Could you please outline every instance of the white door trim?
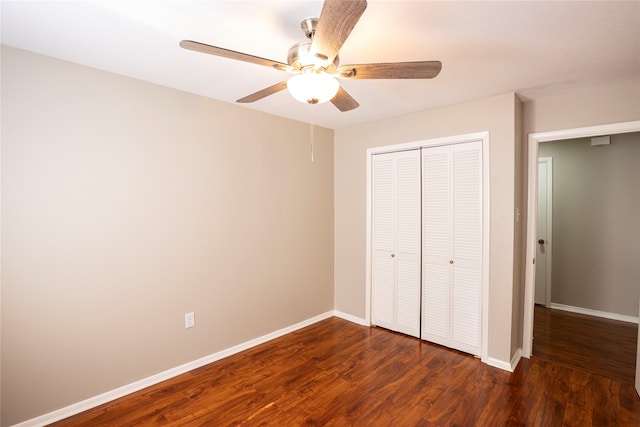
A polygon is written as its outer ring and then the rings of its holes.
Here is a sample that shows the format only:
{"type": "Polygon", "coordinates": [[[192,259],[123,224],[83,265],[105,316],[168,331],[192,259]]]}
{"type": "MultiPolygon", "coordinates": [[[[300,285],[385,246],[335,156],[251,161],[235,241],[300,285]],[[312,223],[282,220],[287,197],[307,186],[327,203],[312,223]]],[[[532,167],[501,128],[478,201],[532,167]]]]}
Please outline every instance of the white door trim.
{"type": "Polygon", "coordinates": [[[640,131],[640,120],[634,121],[561,130],[528,134],[528,202],[525,280],[524,308],[523,319],[523,346],[522,357],[531,358],[533,334],[533,321],[535,282],[535,270],[534,266],[537,240],[536,236],[537,222],[538,150],[538,146],[540,142],[570,139],[586,137],[634,132],[640,131]]]}
{"type": "Polygon", "coordinates": [[[372,193],[371,172],[372,156],[376,154],[414,149],[424,147],[428,147],[482,140],[483,216],[483,253],[482,304],[481,349],[481,361],[487,364],[488,356],[488,327],[489,277],[490,253],[489,249],[490,223],[489,160],[489,131],[461,135],[417,141],[407,143],[371,148],[367,149],[366,160],[367,187],[366,192],[366,267],[365,320],[366,324],[371,325],[371,282],[372,274],[371,270],[372,242],[371,228],[372,212],[372,193]]]}

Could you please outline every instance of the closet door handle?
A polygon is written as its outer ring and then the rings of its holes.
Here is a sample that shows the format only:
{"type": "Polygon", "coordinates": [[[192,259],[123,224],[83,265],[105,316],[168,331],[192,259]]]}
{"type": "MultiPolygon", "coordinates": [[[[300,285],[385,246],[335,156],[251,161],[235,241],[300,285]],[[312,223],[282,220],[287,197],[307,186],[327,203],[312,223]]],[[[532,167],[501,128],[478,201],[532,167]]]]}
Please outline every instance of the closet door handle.
{"type": "Polygon", "coordinates": [[[392,258],[395,257],[395,254],[392,253],[391,256],[392,258]]]}
{"type": "Polygon", "coordinates": [[[455,262],[453,260],[449,260],[449,264],[453,264],[455,262]]]}

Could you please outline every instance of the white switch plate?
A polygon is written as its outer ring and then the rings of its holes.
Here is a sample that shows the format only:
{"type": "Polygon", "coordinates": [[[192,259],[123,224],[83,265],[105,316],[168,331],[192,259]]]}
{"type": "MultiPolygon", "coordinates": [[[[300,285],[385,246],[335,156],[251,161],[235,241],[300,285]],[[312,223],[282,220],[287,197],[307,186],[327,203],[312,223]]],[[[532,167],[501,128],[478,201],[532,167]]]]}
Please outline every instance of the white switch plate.
{"type": "Polygon", "coordinates": [[[195,316],[194,312],[190,312],[185,314],[185,328],[190,328],[195,326],[195,316]]]}

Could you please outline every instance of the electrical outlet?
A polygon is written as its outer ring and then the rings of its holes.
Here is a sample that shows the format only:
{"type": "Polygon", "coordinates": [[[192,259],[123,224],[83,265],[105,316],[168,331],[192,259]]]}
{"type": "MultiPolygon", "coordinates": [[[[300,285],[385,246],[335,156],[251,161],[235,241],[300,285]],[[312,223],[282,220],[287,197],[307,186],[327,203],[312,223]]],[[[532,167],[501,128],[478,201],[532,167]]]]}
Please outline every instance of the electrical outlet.
{"type": "Polygon", "coordinates": [[[185,328],[190,328],[195,326],[195,316],[194,312],[190,312],[185,314],[185,328]]]}

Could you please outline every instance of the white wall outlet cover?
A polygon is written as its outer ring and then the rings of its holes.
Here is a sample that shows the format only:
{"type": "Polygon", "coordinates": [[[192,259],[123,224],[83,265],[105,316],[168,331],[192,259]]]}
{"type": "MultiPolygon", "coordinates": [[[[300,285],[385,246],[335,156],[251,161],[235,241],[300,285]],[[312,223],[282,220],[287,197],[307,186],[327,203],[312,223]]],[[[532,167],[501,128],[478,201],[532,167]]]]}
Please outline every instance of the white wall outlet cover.
{"type": "Polygon", "coordinates": [[[190,312],[185,314],[185,328],[190,328],[195,326],[195,316],[194,312],[190,312]]]}

